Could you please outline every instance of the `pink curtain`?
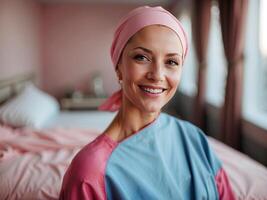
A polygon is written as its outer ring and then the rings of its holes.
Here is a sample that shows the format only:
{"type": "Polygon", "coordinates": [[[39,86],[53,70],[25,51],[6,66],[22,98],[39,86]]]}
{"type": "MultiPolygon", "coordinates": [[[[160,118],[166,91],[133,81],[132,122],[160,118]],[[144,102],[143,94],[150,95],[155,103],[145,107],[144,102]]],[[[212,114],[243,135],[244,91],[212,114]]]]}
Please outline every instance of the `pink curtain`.
{"type": "Polygon", "coordinates": [[[206,81],[206,75],[207,65],[206,58],[209,34],[210,26],[210,20],[211,0],[193,0],[192,23],[192,29],[193,37],[198,65],[197,93],[194,104],[194,112],[193,116],[194,116],[193,120],[196,125],[205,130],[205,118],[206,114],[205,103],[206,81]]]}
{"type": "Polygon", "coordinates": [[[235,148],[240,148],[240,143],[241,107],[242,87],[243,67],[243,61],[244,41],[245,19],[247,11],[248,0],[219,0],[219,4],[221,25],[222,35],[225,55],[228,63],[228,75],[227,73],[225,100],[223,108],[222,119],[222,140],[227,144],[235,148]]]}

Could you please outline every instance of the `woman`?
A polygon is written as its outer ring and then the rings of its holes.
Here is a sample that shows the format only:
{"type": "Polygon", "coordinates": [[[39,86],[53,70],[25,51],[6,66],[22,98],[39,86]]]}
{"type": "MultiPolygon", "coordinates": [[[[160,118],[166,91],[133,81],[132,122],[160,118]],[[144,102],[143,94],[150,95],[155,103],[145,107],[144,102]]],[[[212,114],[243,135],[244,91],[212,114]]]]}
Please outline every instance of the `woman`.
{"type": "Polygon", "coordinates": [[[103,134],[87,145],[76,155],[65,175],[60,196],[61,199],[119,199],[126,200],[131,199],[135,200],[142,199],[146,200],[155,199],[167,200],[172,199],[213,199],[234,199],[227,177],[222,167],[221,163],[210,148],[204,135],[200,129],[189,123],[161,113],[161,109],[173,96],[179,84],[182,71],[182,66],[187,53],[188,45],[185,33],[179,21],[167,11],[160,7],[145,7],[138,8],[129,13],[121,22],[116,31],[111,49],[111,57],[122,89],[115,93],[100,109],[105,110],[119,110],[115,118],[103,134]]]}

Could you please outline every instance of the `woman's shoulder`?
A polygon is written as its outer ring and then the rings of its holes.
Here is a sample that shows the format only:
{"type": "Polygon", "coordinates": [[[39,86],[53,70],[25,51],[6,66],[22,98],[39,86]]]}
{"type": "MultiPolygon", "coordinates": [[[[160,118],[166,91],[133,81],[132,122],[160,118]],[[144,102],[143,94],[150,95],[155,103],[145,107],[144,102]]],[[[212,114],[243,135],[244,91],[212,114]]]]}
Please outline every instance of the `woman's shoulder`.
{"type": "Polygon", "coordinates": [[[203,147],[207,146],[208,144],[207,138],[206,135],[200,128],[188,121],[180,119],[170,115],[163,113],[162,116],[163,120],[161,120],[161,125],[164,129],[165,128],[172,130],[173,134],[176,134],[177,136],[178,137],[184,141],[191,143],[194,143],[194,145],[199,145],[203,147]]]}
{"type": "Polygon", "coordinates": [[[104,199],[104,190],[103,192],[104,184],[104,174],[107,161],[114,147],[112,144],[104,134],[98,136],[95,140],[88,144],[78,152],[72,161],[69,167],[64,176],[60,195],[60,199],[104,199]]]}
{"type": "Polygon", "coordinates": [[[200,128],[199,128],[195,125],[188,121],[181,119],[178,118],[174,116],[170,115],[166,113],[162,113],[161,116],[162,120],[161,121],[162,125],[166,127],[174,127],[180,130],[179,132],[181,132],[192,135],[191,134],[195,136],[200,134],[200,136],[203,136],[203,133],[200,128]]]}
{"type": "Polygon", "coordinates": [[[202,147],[206,140],[206,137],[202,130],[193,124],[191,122],[180,119],[165,113],[162,113],[161,116],[160,123],[160,127],[159,129],[163,131],[160,131],[164,133],[169,132],[167,133],[171,134],[171,138],[175,138],[179,141],[183,143],[185,146],[185,143],[192,144],[194,144],[194,147],[198,147],[196,146],[202,147]]]}
{"type": "Polygon", "coordinates": [[[164,118],[162,126],[163,125],[172,135],[171,140],[174,140],[175,137],[177,141],[178,141],[180,145],[187,149],[186,152],[190,152],[190,155],[194,155],[198,157],[201,157],[203,162],[206,161],[211,165],[214,171],[214,173],[221,167],[221,163],[210,146],[209,143],[208,138],[204,132],[199,128],[190,122],[183,120],[177,118],[166,114],[164,114],[163,118],[164,118]]]}
{"type": "Polygon", "coordinates": [[[81,181],[85,181],[89,180],[92,175],[101,174],[103,173],[105,169],[106,163],[111,153],[115,147],[115,144],[112,143],[105,135],[106,134],[101,134],[101,135],[81,149],[76,155],[72,161],[70,165],[68,170],[68,174],[72,176],[73,174],[75,177],[75,179],[79,179],[81,181]]]}

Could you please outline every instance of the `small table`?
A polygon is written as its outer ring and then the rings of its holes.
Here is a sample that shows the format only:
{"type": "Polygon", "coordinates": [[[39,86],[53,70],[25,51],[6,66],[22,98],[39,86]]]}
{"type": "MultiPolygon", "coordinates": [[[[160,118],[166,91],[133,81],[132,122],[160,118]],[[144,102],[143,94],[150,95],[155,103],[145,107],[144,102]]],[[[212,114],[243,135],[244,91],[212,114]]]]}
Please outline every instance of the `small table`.
{"type": "Polygon", "coordinates": [[[60,100],[61,108],[61,109],[66,110],[93,110],[97,109],[97,107],[101,105],[106,99],[107,98],[101,97],[83,97],[81,98],[64,98],[60,100]]]}

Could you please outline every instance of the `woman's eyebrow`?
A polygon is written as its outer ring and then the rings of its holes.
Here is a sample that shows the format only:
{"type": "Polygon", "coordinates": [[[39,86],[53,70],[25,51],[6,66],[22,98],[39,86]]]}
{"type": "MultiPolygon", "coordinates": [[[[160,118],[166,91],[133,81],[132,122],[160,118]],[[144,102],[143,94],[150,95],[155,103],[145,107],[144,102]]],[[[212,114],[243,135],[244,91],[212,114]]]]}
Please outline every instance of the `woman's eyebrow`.
{"type": "Polygon", "coordinates": [[[135,48],[132,50],[140,49],[148,53],[152,54],[152,51],[146,48],[140,46],[135,48]]]}
{"type": "Polygon", "coordinates": [[[182,54],[176,53],[171,53],[167,54],[168,57],[177,56],[183,57],[182,56],[182,54]]]}
{"type": "MultiPolygon", "coordinates": [[[[144,47],[138,46],[140,47],[136,47],[132,50],[140,49],[148,53],[152,54],[153,52],[151,50],[144,47]]],[[[178,56],[182,57],[182,55],[178,53],[168,53],[167,56],[169,57],[174,56],[178,56]]]]}

